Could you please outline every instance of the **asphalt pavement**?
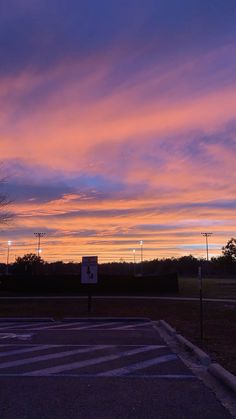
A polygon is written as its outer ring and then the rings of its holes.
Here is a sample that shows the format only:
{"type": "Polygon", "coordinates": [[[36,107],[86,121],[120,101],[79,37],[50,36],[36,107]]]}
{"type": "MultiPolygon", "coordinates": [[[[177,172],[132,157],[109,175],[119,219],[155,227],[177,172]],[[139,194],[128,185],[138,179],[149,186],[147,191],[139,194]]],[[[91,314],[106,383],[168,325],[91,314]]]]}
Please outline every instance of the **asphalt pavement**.
{"type": "Polygon", "coordinates": [[[151,321],[147,319],[68,319],[64,321],[55,321],[43,319],[34,320],[0,319],[0,386],[1,392],[0,419],[6,419],[119,419],[196,419],[226,419],[232,417],[216,398],[214,393],[197,377],[167,345],[161,337],[151,321]]]}

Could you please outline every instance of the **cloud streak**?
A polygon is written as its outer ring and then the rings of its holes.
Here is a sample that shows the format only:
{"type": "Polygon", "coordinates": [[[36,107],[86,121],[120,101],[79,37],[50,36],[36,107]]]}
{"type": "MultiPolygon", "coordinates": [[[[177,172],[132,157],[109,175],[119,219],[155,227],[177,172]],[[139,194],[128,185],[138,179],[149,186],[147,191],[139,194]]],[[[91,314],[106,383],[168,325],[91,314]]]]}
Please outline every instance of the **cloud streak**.
{"type": "MultiPolygon", "coordinates": [[[[206,1],[149,1],[112,2],[105,0],[99,2],[71,1],[70,5],[62,0],[54,4],[36,0],[21,2],[20,9],[17,2],[4,0],[0,20],[0,32],[6,42],[0,46],[1,55],[5,57],[0,69],[0,153],[9,179],[9,192],[14,201],[13,209],[17,215],[13,224],[3,232],[4,237],[18,240],[21,235],[24,244],[35,228],[47,231],[53,242],[46,240],[47,258],[69,258],[70,251],[78,260],[82,253],[97,253],[102,257],[117,257],[117,245],[123,257],[130,258],[130,246],[141,238],[149,244],[147,258],[169,255],[181,255],[188,247],[201,256],[199,237],[202,228],[213,230],[214,255],[220,252],[219,241],[224,245],[228,238],[235,234],[235,202],[236,94],[236,32],[235,28],[236,2],[229,0],[225,3],[206,1]]],[[[18,248],[20,254],[27,249],[25,245],[18,248]]]]}

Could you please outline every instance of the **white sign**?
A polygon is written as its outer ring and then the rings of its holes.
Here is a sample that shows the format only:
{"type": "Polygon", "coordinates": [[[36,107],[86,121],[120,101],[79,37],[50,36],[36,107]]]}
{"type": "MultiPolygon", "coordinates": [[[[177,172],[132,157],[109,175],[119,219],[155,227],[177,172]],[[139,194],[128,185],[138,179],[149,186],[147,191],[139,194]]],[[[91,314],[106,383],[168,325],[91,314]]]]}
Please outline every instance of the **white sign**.
{"type": "Polygon", "coordinates": [[[81,279],[81,283],[86,284],[93,284],[97,283],[97,272],[98,260],[97,256],[85,256],[83,257],[82,258],[82,264],[81,279]]]}

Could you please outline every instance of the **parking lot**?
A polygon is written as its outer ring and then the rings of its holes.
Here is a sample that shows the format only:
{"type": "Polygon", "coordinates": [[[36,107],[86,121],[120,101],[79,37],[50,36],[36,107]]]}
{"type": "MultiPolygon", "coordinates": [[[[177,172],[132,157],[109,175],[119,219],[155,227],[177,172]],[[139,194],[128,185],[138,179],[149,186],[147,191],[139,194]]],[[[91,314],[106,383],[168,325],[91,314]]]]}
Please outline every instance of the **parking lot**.
{"type": "Polygon", "coordinates": [[[206,387],[166,344],[160,336],[153,323],[146,318],[134,319],[84,319],[68,318],[61,321],[50,319],[2,319],[0,323],[0,370],[1,392],[1,419],[72,418],[181,418],[207,418],[211,417],[223,419],[232,417],[216,399],[214,393],[206,387]]]}

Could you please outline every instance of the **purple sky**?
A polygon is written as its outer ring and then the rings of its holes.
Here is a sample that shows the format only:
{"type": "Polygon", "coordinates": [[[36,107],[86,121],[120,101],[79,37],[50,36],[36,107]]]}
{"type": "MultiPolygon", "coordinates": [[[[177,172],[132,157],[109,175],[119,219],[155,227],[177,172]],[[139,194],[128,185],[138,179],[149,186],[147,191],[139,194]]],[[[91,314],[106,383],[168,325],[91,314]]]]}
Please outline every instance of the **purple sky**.
{"type": "Polygon", "coordinates": [[[210,242],[210,256],[219,254],[229,238],[236,235],[235,219],[236,199],[235,159],[236,135],[236,0],[159,0],[98,0],[50,0],[2,0],[0,7],[0,159],[2,163],[2,176],[8,176],[8,184],[4,187],[13,201],[12,210],[15,215],[13,222],[1,230],[0,261],[5,262],[7,240],[12,240],[11,259],[29,252],[35,252],[37,245],[33,232],[44,231],[47,235],[42,244],[42,257],[48,260],[80,261],[82,255],[97,254],[100,260],[133,260],[133,249],[137,249],[137,261],[140,256],[140,240],[144,240],[144,259],[187,254],[205,256],[204,240],[200,233],[204,231],[214,232],[210,242]]]}

